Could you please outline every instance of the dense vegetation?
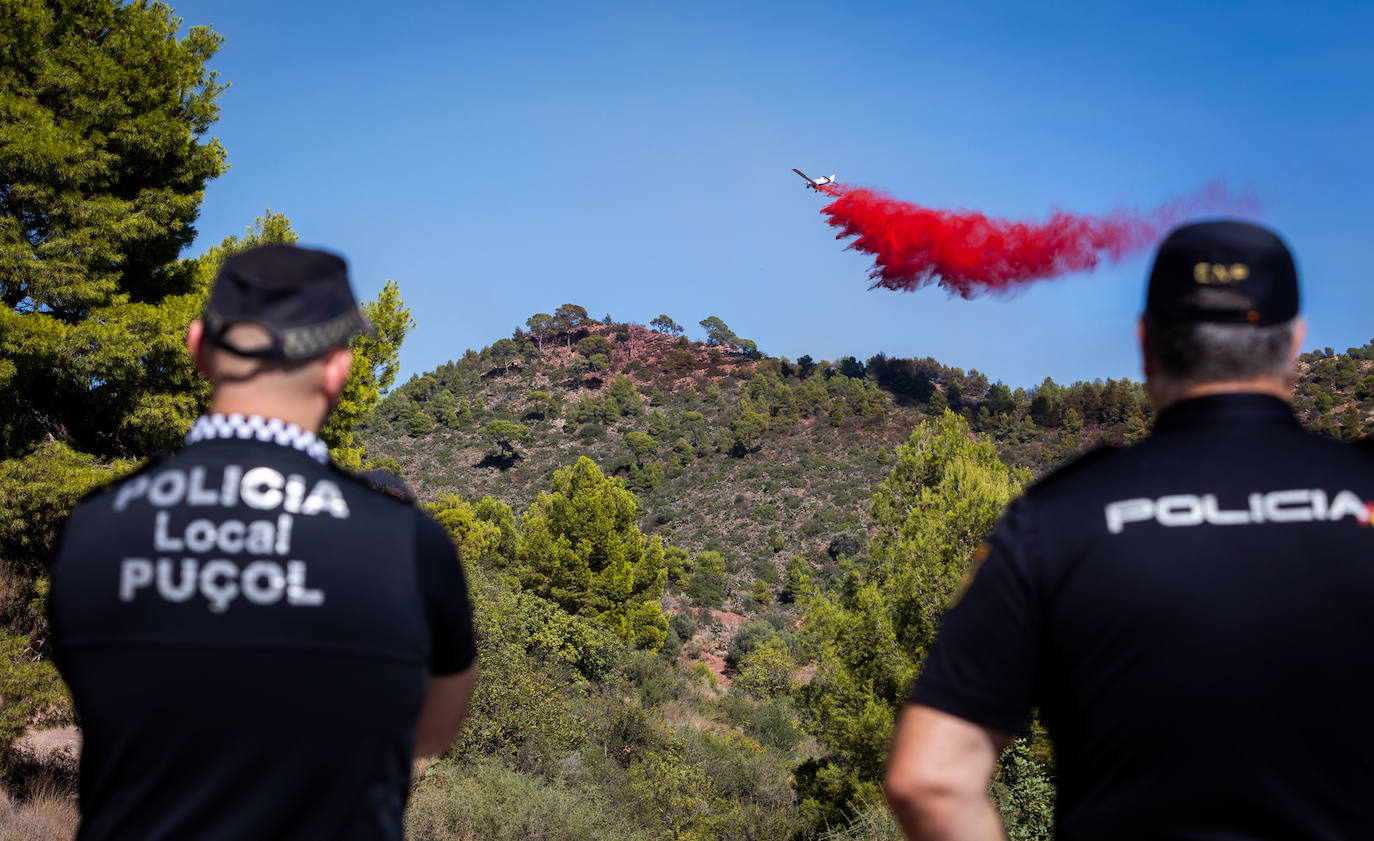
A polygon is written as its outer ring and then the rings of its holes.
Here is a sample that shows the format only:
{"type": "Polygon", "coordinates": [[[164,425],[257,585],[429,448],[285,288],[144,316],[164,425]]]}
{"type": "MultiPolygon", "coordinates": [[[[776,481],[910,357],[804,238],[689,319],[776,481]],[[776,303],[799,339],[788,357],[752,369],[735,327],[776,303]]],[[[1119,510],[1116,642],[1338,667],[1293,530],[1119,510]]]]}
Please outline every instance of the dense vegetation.
{"type": "MultiPolygon", "coordinates": [[[[798,558],[784,582],[764,572],[748,596],[750,618],[709,608],[731,596],[725,557],[713,548],[691,553],[644,535],[625,509],[637,514],[634,496],[584,456],[556,473],[517,521],[507,504],[487,496],[470,503],[455,495],[439,496],[428,508],[456,539],[474,577],[482,675],[474,713],[459,746],[418,780],[408,821],[415,838],[489,837],[810,838],[865,816],[881,801],[876,784],[896,711],[977,535],[987,530],[1018,486],[989,443],[974,440],[963,417],[948,412],[921,423],[899,450],[896,467],[875,498],[874,563],[853,564],[835,591],[823,591],[811,580],[815,567],[798,558]],[[655,631],[661,603],[677,606],[662,635],[655,631]],[[715,636],[725,649],[723,658],[702,657],[704,643],[715,636]]],[[[1009,822],[1042,838],[1052,803],[1046,769],[1018,742],[996,788],[1009,822]]]]}
{"type": "MultiPolygon", "coordinates": [[[[224,149],[204,135],[219,113],[215,100],[224,87],[203,64],[218,50],[219,36],[199,26],[177,39],[179,23],[166,6],[105,2],[48,4],[25,0],[7,5],[0,19],[0,161],[0,298],[0,382],[7,399],[0,404],[0,673],[7,701],[0,711],[0,747],[6,746],[26,727],[70,721],[60,682],[47,659],[44,566],[63,516],[85,492],[130,470],[148,453],[179,443],[209,398],[184,349],[185,326],[199,313],[219,263],[232,252],[266,242],[296,241],[288,219],[269,212],[247,231],[192,259],[178,256],[192,237],[205,182],[224,170],[224,149]]],[[[395,285],[388,283],[376,301],[364,303],[377,335],[356,340],[353,373],[324,436],[341,465],[360,467],[363,450],[354,426],[392,384],[400,345],[412,322],[395,285]]]]}
{"type": "MultiPolygon", "coordinates": [[[[471,720],[454,750],[416,775],[407,821],[414,839],[897,838],[875,786],[895,713],[974,542],[1025,483],[1093,445],[1130,443],[1148,432],[1151,414],[1140,384],[1125,380],[1014,388],[930,359],[773,359],[714,315],[700,320],[701,342],[666,313],[642,325],[594,318],[574,303],[533,315],[510,335],[392,389],[398,350],[412,322],[395,283],[365,305],[378,335],[354,341],[355,370],[325,435],[341,465],[403,474],[460,547],[472,582],[482,674],[471,720]]],[[[223,86],[206,66],[221,40],[204,27],[181,35],[170,9],[156,4],[16,0],[0,16],[0,381],[8,398],[0,407],[0,766],[14,785],[11,744],[23,731],[71,721],[70,702],[47,657],[44,564],[63,516],[84,492],[129,470],[156,448],[176,444],[208,399],[180,345],[224,256],[262,242],[295,240],[289,221],[269,212],[246,233],[193,258],[184,257],[206,182],[223,171],[226,153],[208,134],[223,86]]],[[[1374,346],[1304,354],[1295,402],[1304,420],[1327,435],[1361,436],[1374,405],[1374,346]]],[[[1053,758],[1034,731],[1008,748],[992,790],[1015,838],[1048,838],[1053,758]]]]}
{"type": "MultiPolygon", "coordinates": [[[[691,342],[666,314],[644,326],[594,319],[570,303],[497,342],[399,386],[359,425],[370,452],[412,482],[454,528],[465,556],[492,589],[478,614],[504,628],[528,628],[522,656],[485,658],[483,697],[512,699],[505,670],[550,669],[541,679],[562,707],[528,719],[575,724],[585,741],[561,744],[561,764],[531,766],[514,746],[448,756],[418,783],[411,820],[418,837],[460,838],[491,821],[519,835],[508,809],[488,809],[492,789],[515,787],[532,807],[519,818],[557,838],[597,834],[693,837],[897,838],[897,831],[881,807],[877,783],[896,711],[977,537],[1024,484],[1093,445],[1130,443],[1148,432],[1151,414],[1141,385],[1125,380],[1013,389],[931,360],[771,359],[715,318],[704,319],[707,341],[691,342]],[[608,634],[618,664],[594,680],[566,663],[586,650],[601,651],[589,634],[615,628],[581,603],[556,599],[568,615],[591,621],[575,645],[552,619],[530,627],[517,615],[550,595],[519,546],[526,523],[537,527],[570,465],[636,494],[639,531],[661,542],[662,606],[669,620],[664,645],[653,658],[623,630],[608,634]],[[651,766],[659,781],[689,778],[696,797],[674,802],[700,821],[656,824],[638,818],[607,824],[601,803],[642,802],[633,785],[651,766]],[[655,725],[631,746],[615,735],[615,721],[632,711],[655,725]],[[768,786],[721,789],[727,760],[768,786]],[[613,756],[622,761],[590,775],[568,773],[613,756]],[[557,643],[529,642],[546,633],[557,643]]],[[[1303,355],[1296,406],[1310,426],[1343,438],[1361,434],[1374,399],[1369,347],[1303,355]]],[[[1048,838],[1053,797],[1052,758],[1038,730],[1012,744],[993,789],[1014,838],[1048,838]]],[[[472,726],[505,711],[483,702],[472,726]]]]}

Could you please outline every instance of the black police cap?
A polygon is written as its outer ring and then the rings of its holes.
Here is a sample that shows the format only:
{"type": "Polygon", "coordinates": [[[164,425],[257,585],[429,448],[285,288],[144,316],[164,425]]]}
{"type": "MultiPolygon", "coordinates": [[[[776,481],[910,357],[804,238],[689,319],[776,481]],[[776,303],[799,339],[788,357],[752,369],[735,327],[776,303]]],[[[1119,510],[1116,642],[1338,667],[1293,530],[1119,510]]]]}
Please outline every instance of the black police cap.
{"type": "Polygon", "coordinates": [[[355,335],[372,332],[351,291],[345,260],[328,252],[283,244],[259,246],[225,259],[207,302],[203,318],[206,340],[235,354],[245,357],[297,361],[314,358],[333,348],[344,346],[355,335]],[[264,328],[272,337],[271,347],[244,350],[227,341],[224,334],[233,324],[250,323],[264,328]]]}
{"type": "Polygon", "coordinates": [[[1298,276],[1292,256],[1284,242],[1273,232],[1254,224],[1228,220],[1189,224],[1173,230],[1160,245],[1149,277],[1145,317],[1160,323],[1191,323],[1204,322],[1270,325],[1290,320],[1299,313],[1298,276]]]}

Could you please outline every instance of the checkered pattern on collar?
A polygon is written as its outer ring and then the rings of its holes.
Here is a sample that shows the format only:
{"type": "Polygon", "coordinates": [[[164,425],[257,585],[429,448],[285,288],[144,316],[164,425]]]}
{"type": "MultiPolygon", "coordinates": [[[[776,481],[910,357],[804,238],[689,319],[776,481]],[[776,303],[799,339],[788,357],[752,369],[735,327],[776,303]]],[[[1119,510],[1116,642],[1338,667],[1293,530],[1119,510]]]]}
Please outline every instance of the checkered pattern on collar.
{"type": "Polygon", "coordinates": [[[267,418],[259,415],[227,414],[216,414],[202,416],[196,420],[186,437],[187,444],[210,440],[225,439],[255,440],[290,447],[306,454],[323,464],[328,462],[328,446],[313,433],[295,424],[286,422],[276,418],[267,418]]]}

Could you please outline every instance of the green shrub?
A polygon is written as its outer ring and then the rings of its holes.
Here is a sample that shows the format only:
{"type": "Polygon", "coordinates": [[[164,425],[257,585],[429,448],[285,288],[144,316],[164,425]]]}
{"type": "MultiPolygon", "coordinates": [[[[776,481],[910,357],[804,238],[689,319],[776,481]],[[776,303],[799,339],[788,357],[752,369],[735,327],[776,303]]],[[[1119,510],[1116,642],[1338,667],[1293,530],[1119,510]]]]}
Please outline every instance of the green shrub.
{"type": "Polygon", "coordinates": [[[623,767],[628,767],[636,758],[663,748],[672,740],[672,735],[663,720],[661,713],[655,710],[647,710],[638,704],[632,704],[618,697],[601,696],[597,698],[587,717],[594,724],[595,741],[602,746],[603,752],[623,767]]]}
{"type": "Polygon", "coordinates": [[[682,673],[654,653],[643,651],[635,651],[627,655],[622,671],[627,682],[638,688],[641,706],[647,709],[660,706],[680,694],[682,686],[682,673]]]}
{"type": "Polygon", "coordinates": [[[733,730],[712,729],[692,732],[684,737],[683,758],[703,772],[722,799],[738,808],[741,830],[729,835],[719,834],[711,837],[778,839],[789,837],[795,828],[794,796],[790,784],[790,770],[787,763],[755,739],[733,730]]]}
{"type": "Polygon", "coordinates": [[[763,619],[754,619],[741,624],[736,631],[729,645],[724,660],[733,668],[739,668],[742,659],[757,646],[768,640],[778,636],[778,631],[772,624],[763,619]]]}
{"type": "Polygon", "coordinates": [[[700,551],[694,560],[694,570],[683,592],[699,607],[719,608],[723,603],[727,593],[725,579],[725,560],[718,551],[711,550],[700,551]]]}
{"type": "Polygon", "coordinates": [[[690,672],[694,678],[703,682],[712,689],[717,689],[719,685],[719,680],[717,676],[707,663],[700,661],[692,662],[690,672]]]}
{"type": "Polygon", "coordinates": [[[681,612],[672,615],[669,621],[669,625],[677,634],[683,642],[689,641],[696,631],[696,626],[689,615],[685,612],[681,612]]]}
{"type": "Polygon", "coordinates": [[[443,761],[430,769],[413,785],[405,821],[407,838],[430,841],[522,841],[545,838],[566,841],[648,841],[657,836],[637,826],[620,804],[611,802],[603,792],[592,786],[573,786],[514,771],[489,758],[473,762],[443,761]]]}
{"type": "Polygon", "coordinates": [[[800,742],[804,735],[796,710],[788,699],[779,697],[757,705],[751,710],[747,723],[747,732],[762,743],[779,750],[790,751],[800,742]]]}
{"type": "Polygon", "coordinates": [[[685,641],[670,624],[666,632],[664,644],[659,651],[659,656],[669,662],[673,662],[680,656],[684,646],[685,641]]]}
{"type": "Polygon", "coordinates": [[[992,788],[992,793],[1006,828],[1009,841],[1049,841],[1053,836],[1053,817],[1056,794],[1053,782],[1044,768],[1034,758],[1028,742],[1023,738],[1017,738],[1007,747],[1000,759],[992,788]]]}
{"type": "Polygon", "coordinates": [[[474,695],[470,714],[454,751],[455,756],[470,760],[480,757],[499,757],[525,768],[544,767],[568,752],[577,749],[587,742],[587,724],[568,704],[574,686],[558,678],[547,666],[510,647],[503,647],[494,651],[482,651],[479,655],[481,674],[474,695]]]}
{"type": "Polygon", "coordinates": [[[780,581],[777,569],[771,559],[765,558],[760,558],[755,563],[754,568],[757,578],[771,586],[776,584],[780,581]]]}
{"type": "Polygon", "coordinates": [[[379,457],[370,459],[362,465],[363,472],[372,471],[380,471],[388,473],[395,476],[403,478],[403,469],[399,462],[395,459],[390,457],[379,457]]]}
{"type": "Polygon", "coordinates": [[[68,723],[72,720],[71,703],[66,688],[52,663],[46,660],[36,660],[28,637],[0,632],[0,680],[4,693],[4,704],[0,708],[0,750],[5,749],[31,725],[51,726],[68,723]]]}
{"type": "Polygon", "coordinates": [[[772,602],[771,593],[768,583],[760,579],[756,579],[751,587],[749,594],[752,599],[761,606],[767,606],[772,602]]]}
{"type": "Polygon", "coordinates": [[[405,419],[406,430],[408,435],[415,437],[426,435],[434,431],[435,425],[434,419],[416,406],[412,406],[405,419]]]}
{"type": "Polygon", "coordinates": [[[1360,382],[1356,390],[1356,396],[1363,401],[1374,397],[1374,373],[1364,377],[1360,382]]]}
{"type": "Polygon", "coordinates": [[[851,558],[857,555],[863,549],[865,541],[865,535],[857,530],[848,530],[833,535],[827,547],[827,552],[832,559],[851,558]]]}
{"type": "Polygon", "coordinates": [[[787,545],[787,540],[779,530],[773,528],[768,535],[768,544],[770,549],[775,553],[781,552],[787,545]]]}
{"type": "Polygon", "coordinates": [[[766,640],[755,646],[738,661],[738,673],[732,688],[761,699],[774,698],[792,692],[792,678],[797,666],[784,641],[775,637],[766,640]]]}

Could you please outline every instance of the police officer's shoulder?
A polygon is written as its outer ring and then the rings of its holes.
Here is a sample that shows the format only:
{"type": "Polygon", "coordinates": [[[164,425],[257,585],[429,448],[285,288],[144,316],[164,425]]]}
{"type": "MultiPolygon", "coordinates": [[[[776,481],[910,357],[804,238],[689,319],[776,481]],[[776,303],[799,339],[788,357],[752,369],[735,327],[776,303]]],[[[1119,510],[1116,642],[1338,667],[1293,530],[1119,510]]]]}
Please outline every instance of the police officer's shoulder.
{"type": "Polygon", "coordinates": [[[77,506],[100,497],[115,490],[126,483],[133,480],[142,475],[158,468],[171,459],[174,455],[172,451],[165,449],[160,449],[148,455],[143,462],[131,472],[103,479],[83,494],[76,502],[77,506]]]}
{"type": "Polygon", "coordinates": [[[398,476],[388,471],[378,470],[366,471],[362,473],[352,473],[335,466],[333,472],[356,484],[359,484],[371,491],[388,497],[413,507],[418,505],[418,498],[405,482],[398,476]]]}
{"type": "Polygon", "coordinates": [[[1352,440],[1340,440],[1308,429],[1302,430],[1308,447],[1303,451],[1308,458],[1319,458],[1323,455],[1353,468],[1358,464],[1367,468],[1374,459],[1374,435],[1352,440]]]}
{"type": "Polygon", "coordinates": [[[1128,448],[1105,444],[1101,444],[1052,471],[1032,484],[1026,491],[1027,496],[1045,495],[1083,481],[1090,480],[1091,474],[1128,450],[1128,448]]]}

